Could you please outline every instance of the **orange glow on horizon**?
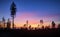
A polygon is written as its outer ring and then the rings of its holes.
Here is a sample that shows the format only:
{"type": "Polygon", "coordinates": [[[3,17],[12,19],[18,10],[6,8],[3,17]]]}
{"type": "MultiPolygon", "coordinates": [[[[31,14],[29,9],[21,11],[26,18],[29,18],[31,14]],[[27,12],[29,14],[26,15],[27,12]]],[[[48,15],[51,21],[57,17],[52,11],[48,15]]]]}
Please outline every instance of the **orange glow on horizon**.
{"type": "MultiPolygon", "coordinates": [[[[40,26],[39,25],[40,29],[42,26],[46,27],[44,26],[49,26],[51,24],[47,23],[43,23],[43,25],[42,25],[38,23],[36,24],[37,23],[33,24],[31,23],[29,24],[28,25],[28,26],[31,25],[31,27],[38,27],[39,24],[40,26]]],[[[27,23],[23,23],[24,22],[20,23],[15,23],[16,27],[22,27],[25,26],[23,25],[27,23]]]]}
{"type": "Polygon", "coordinates": [[[17,14],[17,17],[15,19],[15,26],[18,27],[23,27],[24,24],[26,24],[26,20],[28,20],[28,25],[31,25],[31,27],[37,27],[39,23],[40,27],[42,26],[46,27],[47,26],[51,26],[51,21],[52,23],[53,17],[52,19],[50,15],[50,17],[45,16],[47,17],[36,17],[37,15],[33,13],[21,13],[21,15],[19,14],[17,14]],[[44,21],[43,25],[40,24],[40,20],[43,19],[43,23],[44,21]]]}

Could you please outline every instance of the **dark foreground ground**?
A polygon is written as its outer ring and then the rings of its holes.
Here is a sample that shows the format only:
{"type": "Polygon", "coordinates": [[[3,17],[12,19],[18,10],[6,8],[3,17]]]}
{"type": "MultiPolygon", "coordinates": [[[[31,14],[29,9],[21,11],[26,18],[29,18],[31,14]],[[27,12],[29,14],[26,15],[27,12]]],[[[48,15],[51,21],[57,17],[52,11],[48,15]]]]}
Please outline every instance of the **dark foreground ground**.
{"type": "Polygon", "coordinates": [[[43,29],[33,30],[21,29],[0,29],[0,37],[58,37],[59,36],[60,37],[60,29],[43,29]]]}

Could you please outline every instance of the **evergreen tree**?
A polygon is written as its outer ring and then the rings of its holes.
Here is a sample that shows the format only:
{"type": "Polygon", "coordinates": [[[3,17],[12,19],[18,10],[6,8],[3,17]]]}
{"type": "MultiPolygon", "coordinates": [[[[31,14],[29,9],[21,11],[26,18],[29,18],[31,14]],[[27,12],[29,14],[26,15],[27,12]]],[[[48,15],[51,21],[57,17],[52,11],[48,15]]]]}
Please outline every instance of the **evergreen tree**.
{"type": "Polygon", "coordinates": [[[14,27],[14,18],[16,14],[16,6],[14,2],[12,2],[10,10],[11,10],[11,11],[12,23],[13,29],[14,27]]]}

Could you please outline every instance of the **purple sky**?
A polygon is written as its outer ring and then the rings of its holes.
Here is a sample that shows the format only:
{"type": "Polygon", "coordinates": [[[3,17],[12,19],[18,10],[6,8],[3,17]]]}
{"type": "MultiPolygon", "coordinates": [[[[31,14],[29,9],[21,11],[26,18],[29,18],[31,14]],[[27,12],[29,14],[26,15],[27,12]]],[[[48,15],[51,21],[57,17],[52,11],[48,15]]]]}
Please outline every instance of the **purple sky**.
{"type": "MultiPolygon", "coordinates": [[[[22,24],[23,23],[24,24],[26,20],[29,20],[30,23],[28,24],[38,24],[39,22],[39,20],[43,19],[44,22],[48,22],[51,23],[51,21],[56,21],[54,22],[59,23],[60,21],[60,0],[14,0],[14,2],[16,5],[17,10],[16,14],[15,23],[22,24]]],[[[0,0],[0,20],[1,20],[3,16],[4,16],[6,20],[9,18],[11,19],[10,12],[10,8],[12,1],[13,0],[0,0]]]]}

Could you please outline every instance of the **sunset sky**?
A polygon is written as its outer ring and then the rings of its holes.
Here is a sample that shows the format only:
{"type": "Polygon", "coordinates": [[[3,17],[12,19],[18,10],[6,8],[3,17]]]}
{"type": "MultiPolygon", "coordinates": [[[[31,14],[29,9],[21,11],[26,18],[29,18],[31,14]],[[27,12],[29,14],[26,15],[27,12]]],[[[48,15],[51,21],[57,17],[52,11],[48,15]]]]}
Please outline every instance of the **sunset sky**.
{"type": "MultiPolygon", "coordinates": [[[[42,19],[44,21],[44,25],[48,25],[51,24],[52,21],[55,21],[56,24],[60,23],[60,0],[14,0],[15,5],[16,3],[17,12],[16,13],[15,22],[16,26],[20,26],[26,24],[26,20],[30,21],[29,22],[29,25],[36,25],[40,23],[38,22],[42,19]]],[[[0,20],[2,20],[3,15],[7,21],[8,18],[12,19],[11,18],[10,13],[11,15],[10,8],[11,4],[13,1],[11,0],[0,0],[0,20]]]]}

